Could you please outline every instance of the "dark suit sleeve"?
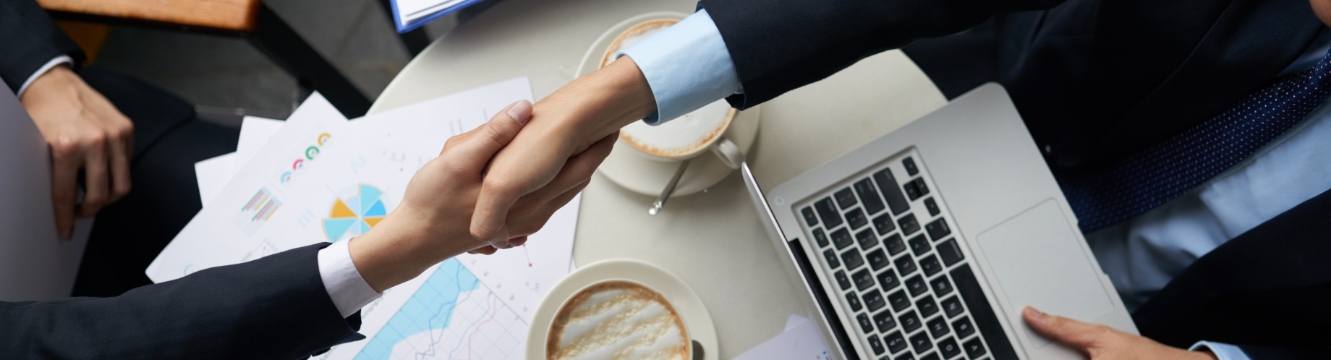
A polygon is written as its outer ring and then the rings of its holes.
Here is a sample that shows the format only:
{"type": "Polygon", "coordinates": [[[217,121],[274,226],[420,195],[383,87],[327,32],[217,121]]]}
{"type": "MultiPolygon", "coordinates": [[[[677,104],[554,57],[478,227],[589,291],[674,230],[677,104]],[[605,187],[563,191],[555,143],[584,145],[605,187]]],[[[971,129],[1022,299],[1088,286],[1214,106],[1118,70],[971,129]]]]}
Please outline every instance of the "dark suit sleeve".
{"type": "Polygon", "coordinates": [[[1050,8],[1064,0],[701,0],[702,4],[717,26],[728,49],[744,91],[727,99],[733,106],[743,109],[764,102],[788,91],[822,79],[864,58],[889,49],[898,48],[916,39],[942,36],[968,29],[999,13],[1050,8]]]}
{"type": "Polygon", "coordinates": [[[317,251],[327,245],[313,245],[276,254],[246,263],[203,270],[177,280],[141,287],[113,298],[81,298],[48,302],[0,303],[0,354],[17,358],[105,359],[299,359],[338,344],[364,338],[352,328],[360,318],[343,319],[324,287],[318,270],[317,251]]]}
{"type": "Polygon", "coordinates": [[[85,59],[81,49],[59,28],[55,24],[43,9],[33,0],[0,0],[0,77],[12,92],[16,93],[25,81],[36,71],[48,62],[61,55],[70,55],[77,63],[85,59]]]}

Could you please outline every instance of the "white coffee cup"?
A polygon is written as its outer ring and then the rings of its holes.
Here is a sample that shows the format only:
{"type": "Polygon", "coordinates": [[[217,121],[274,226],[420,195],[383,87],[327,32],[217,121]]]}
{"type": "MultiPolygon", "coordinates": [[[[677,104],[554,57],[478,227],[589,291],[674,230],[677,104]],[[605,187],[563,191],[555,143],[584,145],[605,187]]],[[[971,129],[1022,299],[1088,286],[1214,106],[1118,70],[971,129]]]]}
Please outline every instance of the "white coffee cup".
{"type": "MultiPolygon", "coordinates": [[[[707,105],[694,111],[660,125],[649,125],[644,122],[636,122],[622,128],[619,139],[649,159],[661,161],[679,161],[693,158],[707,151],[713,152],[726,166],[736,170],[744,160],[744,155],[738,146],[724,135],[738,112],[722,100],[707,105]]],[[[635,25],[622,33],[613,41],[602,57],[601,68],[615,60],[613,57],[618,51],[679,21],[671,19],[659,19],[648,21],[635,25]]]]}

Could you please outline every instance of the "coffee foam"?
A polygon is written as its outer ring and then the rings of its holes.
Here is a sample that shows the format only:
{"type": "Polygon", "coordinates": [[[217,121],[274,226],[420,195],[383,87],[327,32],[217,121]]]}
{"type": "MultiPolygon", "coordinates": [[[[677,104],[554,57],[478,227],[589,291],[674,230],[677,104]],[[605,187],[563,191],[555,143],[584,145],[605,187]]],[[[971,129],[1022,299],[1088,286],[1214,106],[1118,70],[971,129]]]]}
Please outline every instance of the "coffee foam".
{"type": "MultiPolygon", "coordinates": [[[[673,120],[657,126],[648,125],[643,122],[635,122],[621,129],[620,138],[632,147],[650,155],[662,157],[684,157],[701,151],[723,134],[736,112],[725,101],[717,101],[673,120]]],[[[601,66],[603,67],[613,61],[613,57],[619,50],[632,45],[645,38],[678,22],[677,20],[665,19],[644,22],[634,26],[617,37],[611,44],[603,56],[601,66]]]]}
{"type": "Polygon", "coordinates": [[[581,291],[565,303],[556,316],[547,339],[547,359],[636,359],[661,360],[672,359],[685,360],[689,353],[688,335],[681,319],[672,306],[658,293],[635,283],[619,281],[612,281],[591,286],[581,291]]]}

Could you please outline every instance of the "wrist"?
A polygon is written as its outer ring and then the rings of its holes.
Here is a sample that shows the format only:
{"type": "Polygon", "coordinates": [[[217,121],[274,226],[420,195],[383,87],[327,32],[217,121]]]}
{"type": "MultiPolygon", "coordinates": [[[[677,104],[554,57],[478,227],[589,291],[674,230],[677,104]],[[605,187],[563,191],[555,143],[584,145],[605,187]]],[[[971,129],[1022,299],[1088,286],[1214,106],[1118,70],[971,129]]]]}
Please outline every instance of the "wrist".
{"type": "Polygon", "coordinates": [[[631,58],[623,57],[601,69],[577,79],[537,104],[532,119],[539,119],[543,116],[556,118],[557,131],[581,136],[584,143],[574,145],[581,149],[633,122],[638,121],[656,111],[655,99],[644,75],[631,58]]]}
{"type": "Polygon", "coordinates": [[[351,240],[348,245],[353,264],[368,284],[378,293],[416,277],[430,267],[446,259],[477,248],[485,244],[471,238],[465,231],[453,236],[412,224],[428,224],[428,221],[419,221],[407,207],[403,206],[380,222],[370,231],[351,240]]]}

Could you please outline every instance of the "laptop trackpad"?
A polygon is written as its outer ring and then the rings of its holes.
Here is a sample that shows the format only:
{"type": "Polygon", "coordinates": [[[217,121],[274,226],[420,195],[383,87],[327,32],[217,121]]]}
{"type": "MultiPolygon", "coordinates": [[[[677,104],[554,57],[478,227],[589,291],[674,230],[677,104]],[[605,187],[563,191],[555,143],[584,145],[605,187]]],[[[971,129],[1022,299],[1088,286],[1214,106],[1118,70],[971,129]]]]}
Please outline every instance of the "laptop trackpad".
{"type": "Polygon", "coordinates": [[[1051,340],[1037,335],[1020,318],[1020,308],[1028,305],[1045,312],[1084,321],[1097,319],[1111,310],[1113,305],[1091,264],[1094,259],[1090,253],[1084,252],[1057,203],[1050,199],[979,235],[977,239],[1009,304],[1015,308],[1007,311],[1013,324],[1023,328],[1035,349],[1044,348],[1051,340]]]}

